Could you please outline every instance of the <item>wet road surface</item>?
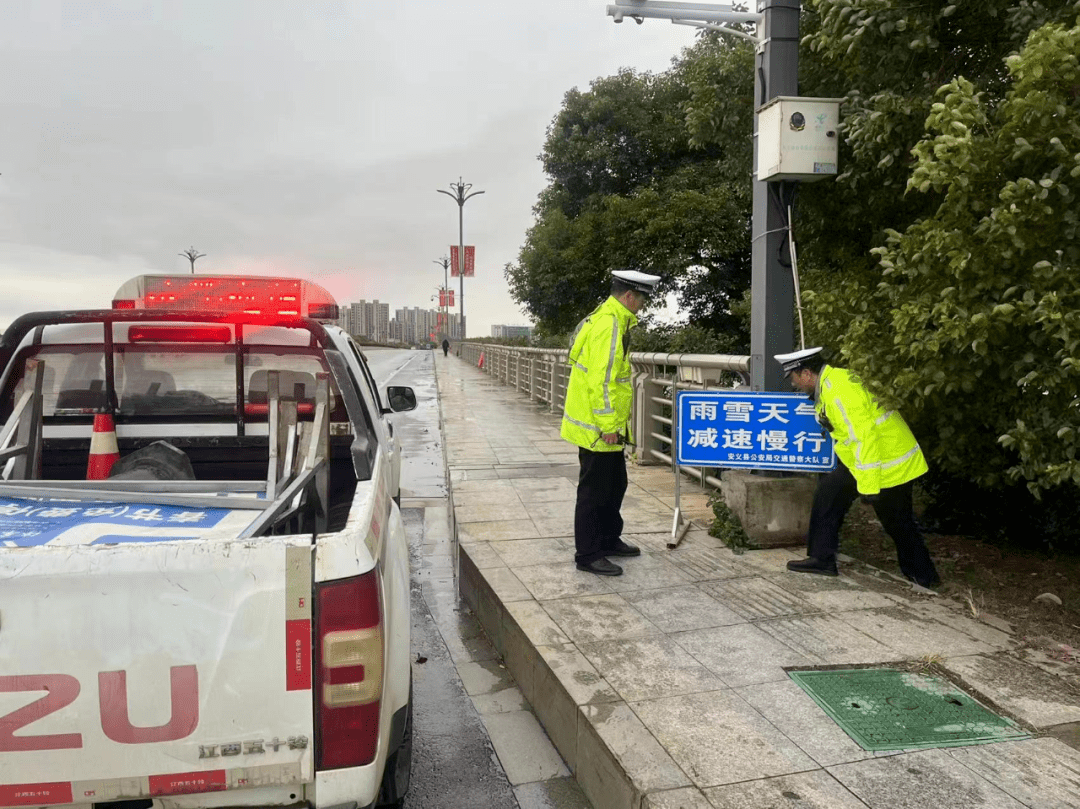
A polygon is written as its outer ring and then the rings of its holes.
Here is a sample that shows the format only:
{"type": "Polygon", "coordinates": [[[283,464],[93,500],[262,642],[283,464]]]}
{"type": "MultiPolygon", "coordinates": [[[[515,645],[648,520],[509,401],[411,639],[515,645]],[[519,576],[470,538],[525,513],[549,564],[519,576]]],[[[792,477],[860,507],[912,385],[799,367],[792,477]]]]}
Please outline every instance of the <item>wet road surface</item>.
{"type": "Polygon", "coordinates": [[[519,809],[519,804],[495,752],[482,721],[462,683],[446,640],[461,650],[487,642],[457,595],[452,582],[433,580],[431,567],[425,567],[424,545],[447,540],[425,515],[430,510],[445,514],[447,490],[432,351],[365,350],[365,354],[382,394],[388,384],[412,386],[419,400],[417,410],[392,416],[402,448],[402,514],[409,543],[412,574],[412,647],[414,690],[414,744],[411,786],[404,805],[408,809],[464,809],[468,807],[491,807],[495,809],[519,809]]]}

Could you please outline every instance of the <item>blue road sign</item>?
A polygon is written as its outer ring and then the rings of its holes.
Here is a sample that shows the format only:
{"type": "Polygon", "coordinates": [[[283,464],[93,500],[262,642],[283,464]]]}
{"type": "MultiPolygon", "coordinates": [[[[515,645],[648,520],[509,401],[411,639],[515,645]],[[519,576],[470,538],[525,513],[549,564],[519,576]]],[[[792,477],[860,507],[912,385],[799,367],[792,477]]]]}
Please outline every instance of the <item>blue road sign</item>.
{"type": "Polygon", "coordinates": [[[812,402],[804,395],[796,393],[759,393],[704,391],[681,391],[677,393],[678,427],[676,462],[681,465],[797,471],[826,472],[836,467],[831,437],[817,423],[812,402]]]}

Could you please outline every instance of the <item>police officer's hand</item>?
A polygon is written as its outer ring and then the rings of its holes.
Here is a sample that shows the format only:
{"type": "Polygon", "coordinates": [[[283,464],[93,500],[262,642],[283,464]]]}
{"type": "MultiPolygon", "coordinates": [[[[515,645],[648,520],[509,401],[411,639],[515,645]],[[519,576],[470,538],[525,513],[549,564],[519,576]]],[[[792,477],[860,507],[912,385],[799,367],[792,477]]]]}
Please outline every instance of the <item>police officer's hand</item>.
{"type": "Polygon", "coordinates": [[[606,433],[602,435],[603,441],[607,444],[612,445],[620,443],[621,439],[619,433],[606,433]]]}

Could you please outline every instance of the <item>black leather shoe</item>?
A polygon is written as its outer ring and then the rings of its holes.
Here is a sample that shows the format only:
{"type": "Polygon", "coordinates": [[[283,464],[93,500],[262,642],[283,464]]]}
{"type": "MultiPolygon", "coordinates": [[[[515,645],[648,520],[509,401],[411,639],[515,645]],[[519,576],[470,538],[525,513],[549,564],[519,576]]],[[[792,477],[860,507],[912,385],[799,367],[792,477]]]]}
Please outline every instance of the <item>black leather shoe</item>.
{"type": "Polygon", "coordinates": [[[640,548],[624,542],[620,539],[615,541],[613,545],[604,552],[610,555],[626,557],[633,556],[637,556],[641,554],[640,548]]]}
{"type": "Polygon", "coordinates": [[[598,575],[613,576],[621,575],[623,572],[622,568],[614,564],[605,558],[602,557],[589,563],[577,563],[577,569],[593,573],[598,575]]]}
{"type": "Polygon", "coordinates": [[[809,573],[830,576],[838,576],[838,571],[835,564],[829,565],[813,557],[808,557],[802,560],[792,560],[787,563],[787,567],[788,571],[809,573]]]}

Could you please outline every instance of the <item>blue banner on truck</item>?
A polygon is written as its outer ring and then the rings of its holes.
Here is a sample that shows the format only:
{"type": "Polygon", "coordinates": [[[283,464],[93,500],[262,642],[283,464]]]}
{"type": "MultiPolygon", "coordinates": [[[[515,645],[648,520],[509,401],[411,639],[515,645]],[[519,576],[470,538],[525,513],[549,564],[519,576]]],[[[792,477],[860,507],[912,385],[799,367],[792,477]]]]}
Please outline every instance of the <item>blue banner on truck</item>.
{"type": "Polygon", "coordinates": [[[27,547],[51,544],[85,544],[139,541],[146,542],[197,538],[207,530],[223,527],[231,515],[239,515],[249,523],[256,515],[250,511],[237,512],[222,508],[200,508],[181,506],[0,497],[0,545],[11,547],[27,547]]]}
{"type": "Polygon", "coordinates": [[[677,395],[678,434],[676,438],[676,461],[681,465],[792,471],[827,472],[836,466],[831,438],[817,423],[812,402],[803,394],[770,392],[762,393],[707,391],[680,391],[677,395]]]}

